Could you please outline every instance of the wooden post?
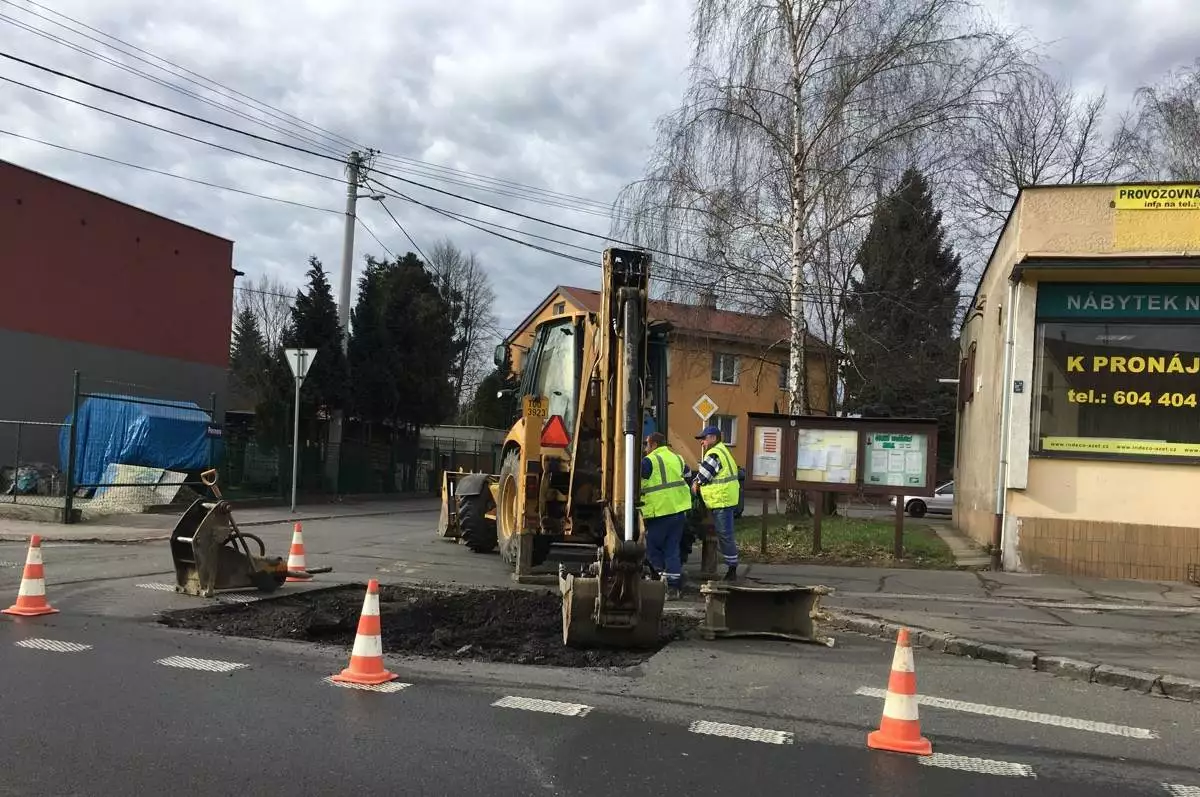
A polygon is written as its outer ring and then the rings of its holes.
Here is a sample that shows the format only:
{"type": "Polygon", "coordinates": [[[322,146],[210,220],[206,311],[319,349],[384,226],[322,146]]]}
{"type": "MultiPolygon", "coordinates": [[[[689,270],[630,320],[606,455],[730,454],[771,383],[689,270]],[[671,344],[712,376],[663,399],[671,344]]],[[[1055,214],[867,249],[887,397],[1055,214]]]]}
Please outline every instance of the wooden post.
{"type": "Polygon", "coordinates": [[[765,494],[762,501],[761,523],[760,554],[765,557],[767,555],[768,543],[768,499],[765,494]]]}
{"type": "Polygon", "coordinates": [[[815,494],[817,499],[814,503],[812,550],[813,555],[819,555],[822,550],[821,526],[824,508],[825,493],[819,492],[815,494]]]}
{"type": "Polygon", "coordinates": [[[899,560],[903,558],[903,533],[905,509],[903,496],[897,496],[896,503],[893,554],[894,559],[899,560]]]}

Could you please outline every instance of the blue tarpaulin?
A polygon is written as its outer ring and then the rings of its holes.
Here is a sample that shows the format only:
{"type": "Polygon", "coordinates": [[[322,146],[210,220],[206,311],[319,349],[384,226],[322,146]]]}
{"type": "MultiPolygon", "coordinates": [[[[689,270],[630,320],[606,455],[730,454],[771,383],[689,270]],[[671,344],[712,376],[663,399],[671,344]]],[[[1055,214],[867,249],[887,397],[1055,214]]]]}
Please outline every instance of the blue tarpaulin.
{"type": "MultiPolygon", "coordinates": [[[[93,394],[80,405],[77,430],[74,484],[82,486],[102,484],[106,467],[113,463],[182,471],[200,470],[209,467],[211,455],[209,432],[211,421],[210,413],[193,402],[164,401],[112,394],[93,394]]],[[[68,471],[71,415],[67,416],[66,425],[60,434],[61,471],[68,471]]]]}

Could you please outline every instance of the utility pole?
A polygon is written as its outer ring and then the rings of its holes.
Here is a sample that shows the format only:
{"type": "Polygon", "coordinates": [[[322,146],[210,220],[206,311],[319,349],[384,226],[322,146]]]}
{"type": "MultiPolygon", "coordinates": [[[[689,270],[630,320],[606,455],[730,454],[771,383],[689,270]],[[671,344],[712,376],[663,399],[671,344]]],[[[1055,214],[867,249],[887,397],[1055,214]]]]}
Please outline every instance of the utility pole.
{"type": "MultiPolygon", "coordinates": [[[[352,284],[354,238],[356,223],[356,207],[362,167],[362,157],[358,151],[351,151],[348,161],[347,191],[338,311],[343,353],[348,355],[349,329],[352,284]]],[[[325,465],[325,478],[336,494],[339,491],[340,451],[343,438],[344,412],[340,407],[332,414],[325,465]]]]}

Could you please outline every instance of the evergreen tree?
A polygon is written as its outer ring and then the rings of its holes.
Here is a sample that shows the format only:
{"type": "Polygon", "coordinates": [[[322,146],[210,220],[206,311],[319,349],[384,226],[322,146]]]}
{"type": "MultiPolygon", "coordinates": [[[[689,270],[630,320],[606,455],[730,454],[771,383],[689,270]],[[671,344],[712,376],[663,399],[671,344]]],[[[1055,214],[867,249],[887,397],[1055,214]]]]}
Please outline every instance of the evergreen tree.
{"type": "MultiPolygon", "coordinates": [[[[338,320],[338,311],[327,276],[320,261],[315,257],[310,257],[307,289],[298,292],[291,314],[290,326],[281,337],[284,348],[317,348],[317,354],[307,373],[301,392],[302,417],[329,416],[335,409],[344,407],[347,396],[347,366],[341,343],[341,327],[338,320]]],[[[290,371],[281,351],[278,356],[285,372],[290,378],[290,371]]]]}
{"type": "Polygon", "coordinates": [[[231,345],[230,368],[235,386],[247,395],[259,401],[264,396],[266,387],[264,375],[269,357],[264,337],[259,326],[258,317],[252,309],[247,308],[239,312],[235,320],[231,345]]]}
{"type": "Polygon", "coordinates": [[[939,419],[939,462],[944,468],[953,463],[956,395],[936,380],[957,374],[955,324],[962,273],[959,258],[949,246],[926,179],[918,170],[908,169],[893,192],[880,201],[856,261],[862,275],[853,282],[847,301],[845,342],[851,361],[845,366],[846,410],[876,417],[926,417],[939,419]]]}
{"type": "Polygon", "coordinates": [[[444,422],[455,415],[452,376],[454,364],[455,340],[452,308],[421,259],[410,252],[395,262],[379,261],[369,258],[366,270],[359,283],[359,293],[352,317],[350,352],[352,405],[361,419],[412,428],[444,422]]]}

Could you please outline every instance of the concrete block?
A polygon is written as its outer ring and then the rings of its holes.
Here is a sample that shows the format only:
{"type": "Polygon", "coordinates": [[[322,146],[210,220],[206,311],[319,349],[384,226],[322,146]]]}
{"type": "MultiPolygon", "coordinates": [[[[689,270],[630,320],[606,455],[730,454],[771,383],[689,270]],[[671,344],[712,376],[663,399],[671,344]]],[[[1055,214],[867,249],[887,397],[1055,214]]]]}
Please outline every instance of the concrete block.
{"type": "Polygon", "coordinates": [[[1024,669],[1035,669],[1038,655],[1035,651],[1015,648],[1006,648],[1006,659],[1005,663],[1011,666],[1024,669]]]}
{"type": "Polygon", "coordinates": [[[1036,660],[1035,669],[1058,676],[1090,682],[1097,665],[1092,663],[1064,657],[1050,656],[1039,656],[1036,660]]]}
{"type": "Polygon", "coordinates": [[[1155,684],[1160,680],[1158,675],[1110,665],[1099,665],[1092,674],[1092,681],[1098,684],[1117,687],[1148,694],[1155,688],[1155,684]]]}
{"type": "Polygon", "coordinates": [[[1159,686],[1166,697],[1174,699],[1200,702],[1200,681],[1193,680],[1173,675],[1162,675],[1159,681],[1159,686]]]}
{"type": "Polygon", "coordinates": [[[931,631],[922,629],[914,632],[912,636],[912,642],[914,646],[922,647],[934,652],[941,653],[945,653],[947,641],[952,638],[950,634],[942,632],[931,631]]]}
{"type": "Polygon", "coordinates": [[[959,637],[949,636],[946,641],[944,652],[951,655],[968,656],[973,656],[977,652],[979,645],[984,644],[977,641],[959,637]]]}

